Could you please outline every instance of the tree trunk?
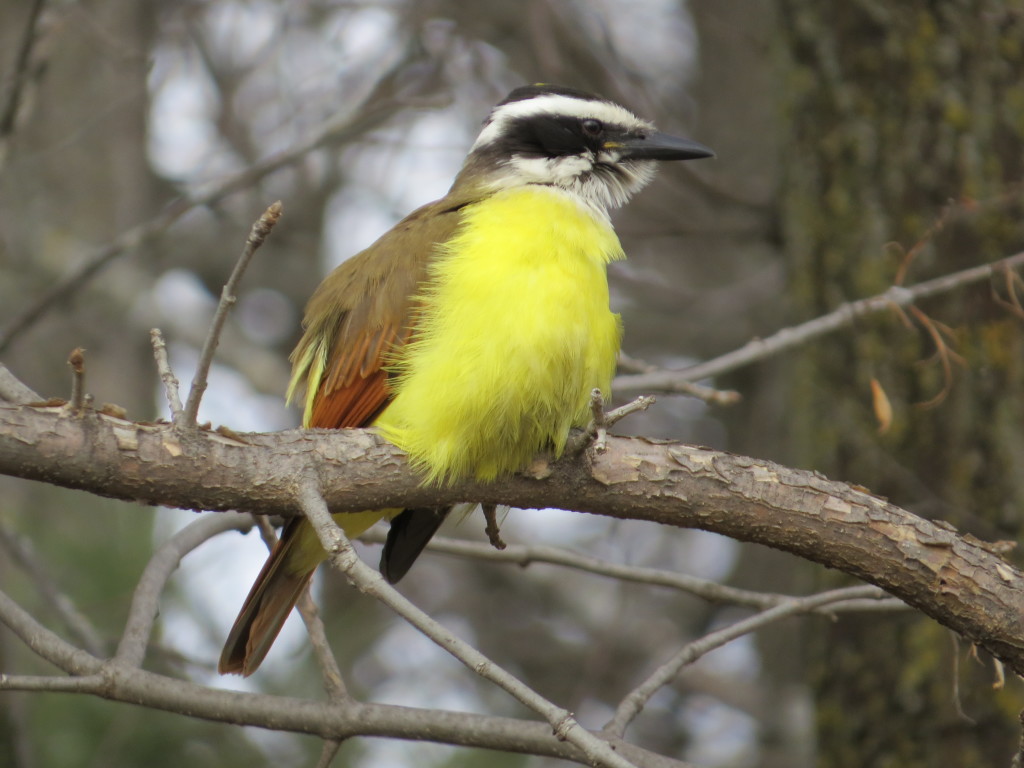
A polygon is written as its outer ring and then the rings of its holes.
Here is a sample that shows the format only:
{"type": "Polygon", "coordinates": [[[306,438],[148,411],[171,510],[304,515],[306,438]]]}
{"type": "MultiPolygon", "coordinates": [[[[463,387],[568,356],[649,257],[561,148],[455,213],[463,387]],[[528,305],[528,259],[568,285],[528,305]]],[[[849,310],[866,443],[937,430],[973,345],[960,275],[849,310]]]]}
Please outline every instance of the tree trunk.
{"type": "MultiPolygon", "coordinates": [[[[1022,239],[1020,193],[1021,141],[1024,136],[1024,21],[1018,4],[996,1],[826,4],[809,0],[779,0],[779,28],[786,51],[779,81],[788,139],[783,199],[783,229],[791,292],[801,318],[814,317],[845,301],[884,291],[905,266],[907,285],[1019,251],[1022,239]]],[[[1020,392],[1024,381],[1022,322],[994,301],[988,284],[920,304],[923,316],[891,314],[859,324],[853,334],[814,345],[793,361],[781,460],[864,485],[927,517],[941,518],[984,539],[1016,538],[1020,531],[1023,400],[993,397],[997,392],[1020,392]],[[872,381],[883,388],[895,412],[892,427],[882,434],[872,408],[872,381]]],[[[994,667],[969,659],[969,648],[926,619],[859,616],[835,621],[810,651],[810,669],[817,693],[819,766],[1005,765],[1016,748],[1016,705],[993,688],[994,667]]]]}

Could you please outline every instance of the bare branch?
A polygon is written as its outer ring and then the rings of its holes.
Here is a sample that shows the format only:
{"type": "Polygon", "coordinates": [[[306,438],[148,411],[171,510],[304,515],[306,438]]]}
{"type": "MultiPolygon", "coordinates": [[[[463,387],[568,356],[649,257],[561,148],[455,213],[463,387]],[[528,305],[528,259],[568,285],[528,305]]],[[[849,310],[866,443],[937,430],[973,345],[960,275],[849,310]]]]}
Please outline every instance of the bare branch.
{"type": "Polygon", "coordinates": [[[677,371],[662,371],[616,377],[612,384],[615,391],[657,391],[680,392],[684,383],[719,376],[801,345],[851,325],[859,318],[885,311],[895,307],[906,307],[924,298],[945,293],[998,275],[1004,271],[1024,265],[1024,252],[991,263],[967,269],[917,284],[907,288],[895,286],[876,296],[845,304],[825,315],[799,325],[783,329],[764,339],[754,339],[738,349],[714,359],[677,371]]]}
{"type": "MultiPolygon", "coordinates": [[[[499,717],[354,702],[313,702],[294,698],[219,690],[167,677],[112,660],[106,663],[67,643],[45,628],[0,590],[0,622],[6,625],[33,651],[73,677],[0,676],[0,690],[51,691],[89,694],[112,700],[215,721],[314,735],[337,742],[355,736],[377,736],[428,741],[554,757],[583,763],[588,758],[575,747],[555,738],[546,724],[499,717]]],[[[637,765],[652,768],[693,768],[685,764],[647,751],[616,739],[608,742],[637,765]]]]}
{"type": "Polygon", "coordinates": [[[71,598],[58,587],[45,564],[41,562],[30,542],[0,522],[0,546],[7,551],[13,562],[17,563],[30,577],[37,590],[81,645],[91,654],[98,657],[106,654],[106,644],[102,637],[86,616],[79,611],[71,598]]]}
{"type": "MultiPolygon", "coordinates": [[[[735,605],[763,609],[787,603],[795,598],[791,595],[759,592],[737,588],[674,571],[612,563],[561,548],[543,545],[508,545],[500,551],[488,545],[459,539],[436,536],[427,545],[428,551],[485,561],[510,564],[523,568],[536,564],[547,564],[565,567],[626,582],[670,588],[704,599],[711,603],[735,605]]],[[[860,600],[846,599],[842,603],[817,609],[813,612],[829,615],[857,611],[905,611],[911,608],[900,600],[883,596],[860,600]]],[[[384,543],[385,532],[372,529],[359,537],[362,542],[384,543]]]]}
{"type": "Polygon", "coordinates": [[[13,63],[13,70],[8,80],[8,89],[0,106],[0,167],[2,167],[6,152],[6,143],[14,130],[24,89],[29,79],[29,67],[33,47],[39,38],[38,29],[39,23],[46,0],[32,0],[29,12],[13,63]]]}
{"type": "Polygon", "coordinates": [[[236,513],[226,513],[222,515],[201,517],[191,523],[159,547],[147,565],[136,587],[123,634],[114,657],[115,661],[130,667],[142,667],[153,626],[159,612],[159,599],[168,580],[184,556],[211,538],[228,530],[244,530],[252,526],[251,515],[236,513]]]}
{"type": "Polygon", "coordinates": [[[641,411],[645,411],[657,402],[654,396],[646,395],[638,397],[634,400],[605,414],[605,426],[609,428],[615,424],[628,416],[641,411]]]}
{"type": "Polygon", "coordinates": [[[340,740],[325,740],[323,744],[321,755],[316,765],[316,768],[329,768],[340,748],[342,743],[340,740]]]}
{"type": "MultiPolygon", "coordinates": [[[[102,666],[101,661],[93,655],[66,642],[57,635],[43,626],[5,593],[0,590],[0,623],[4,624],[16,635],[37,655],[65,672],[78,675],[92,675],[98,673],[102,666]]],[[[8,686],[6,676],[0,676],[0,690],[8,686]]]]}
{"type": "Polygon", "coordinates": [[[43,398],[14,376],[4,365],[0,362],[0,400],[5,400],[12,403],[19,404],[35,403],[42,402],[43,398]]]}
{"type": "Polygon", "coordinates": [[[82,419],[61,418],[61,408],[0,405],[0,473],[98,492],[108,496],[180,507],[219,510],[244,508],[258,514],[294,515],[294,479],[318,471],[328,505],[333,511],[447,506],[469,500],[523,507],[555,507],[683,527],[694,527],[772,546],[870,581],[981,645],[1020,674],[1024,666],[1024,574],[1001,558],[999,547],[957,533],[953,528],[924,520],[860,489],[802,470],[669,441],[609,437],[606,452],[554,462],[539,456],[525,473],[486,483],[469,481],[450,487],[428,487],[406,464],[400,451],[371,432],[356,430],[296,430],[239,437],[199,431],[184,439],[167,425],[136,424],[95,412],[82,419]]]}
{"type": "Polygon", "coordinates": [[[392,609],[419,631],[461,662],[472,671],[503,689],[527,707],[543,716],[551,726],[556,737],[575,745],[586,755],[589,763],[610,768],[636,768],[633,764],[616,753],[609,745],[582,728],[570,713],[548,701],[420,610],[384,581],[383,577],[361,561],[342,530],[333,520],[316,481],[308,477],[300,486],[297,501],[316,531],[317,535],[333,566],[343,573],[360,591],[373,597],[392,609]]]}
{"type": "Polygon", "coordinates": [[[222,329],[229,313],[237,301],[236,293],[242,277],[256,250],[261,246],[280,218],[282,211],[282,204],[278,201],[269,206],[252,226],[243,251],[221,293],[221,297],[201,352],[186,404],[179,420],[175,422],[176,426],[187,429],[195,426],[199,405],[207,387],[207,377],[219,340],[222,329]]]}
{"type": "Polygon", "coordinates": [[[85,374],[84,357],[84,350],[77,348],[72,351],[67,361],[72,370],[72,381],[71,394],[68,405],[70,412],[75,415],[81,415],[84,406],[85,394],[84,378],[85,374]]]}
{"type": "Polygon", "coordinates": [[[354,108],[352,112],[327,122],[307,140],[287,150],[276,154],[212,186],[198,195],[177,200],[151,219],[124,232],[112,241],[73,260],[75,265],[0,330],[0,355],[22,333],[34,324],[54,305],[70,296],[115,258],[138,249],[159,237],[185,214],[198,207],[210,206],[237,192],[250,189],[263,177],[297,162],[314,150],[330,143],[347,141],[376,127],[409,104],[393,99],[385,99],[365,109],[354,108]]]}
{"type": "Polygon", "coordinates": [[[812,611],[828,604],[850,599],[860,599],[881,596],[878,588],[861,586],[834,590],[803,598],[795,598],[725,628],[712,632],[685,646],[671,659],[661,666],[641,684],[623,698],[613,717],[605,727],[603,731],[621,738],[626,729],[656,692],[675,678],[684,666],[692,663],[707,653],[737,638],[792,615],[812,611]]]}
{"type": "MultiPolygon", "coordinates": [[[[673,392],[694,397],[711,405],[728,406],[739,402],[742,398],[739,392],[732,390],[721,390],[692,382],[678,381],[674,386],[673,392]]],[[[618,357],[618,369],[628,374],[640,374],[661,372],[665,369],[621,352],[618,357]]]]}
{"type": "Polygon", "coordinates": [[[166,349],[166,344],[161,331],[157,328],[152,328],[150,332],[150,336],[158,371],[163,383],[171,414],[171,420],[176,423],[181,419],[182,405],[179,392],[179,382],[171,369],[166,349]]]}

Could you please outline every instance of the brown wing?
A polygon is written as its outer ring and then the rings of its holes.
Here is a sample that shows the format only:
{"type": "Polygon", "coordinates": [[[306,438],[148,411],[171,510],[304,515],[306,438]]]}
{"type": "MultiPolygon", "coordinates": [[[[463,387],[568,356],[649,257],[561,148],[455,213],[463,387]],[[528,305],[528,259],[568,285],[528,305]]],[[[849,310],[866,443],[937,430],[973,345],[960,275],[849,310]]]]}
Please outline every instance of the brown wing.
{"type": "Polygon", "coordinates": [[[292,357],[294,365],[293,380],[304,379],[306,386],[317,390],[305,418],[307,426],[329,428],[363,427],[372,423],[391,398],[384,364],[391,354],[407,342],[413,329],[412,307],[420,285],[427,277],[427,268],[439,245],[449,239],[458,223],[458,210],[472,199],[453,200],[449,197],[414,211],[370,247],[340,265],[321,284],[306,307],[305,332],[292,357]],[[326,359],[320,372],[314,362],[319,354],[326,359]]]}

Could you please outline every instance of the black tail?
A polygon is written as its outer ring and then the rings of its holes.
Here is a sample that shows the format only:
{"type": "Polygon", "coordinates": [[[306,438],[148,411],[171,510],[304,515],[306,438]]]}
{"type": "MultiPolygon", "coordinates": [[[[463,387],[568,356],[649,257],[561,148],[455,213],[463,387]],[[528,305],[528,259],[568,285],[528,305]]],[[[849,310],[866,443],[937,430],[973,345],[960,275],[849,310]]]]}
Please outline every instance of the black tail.
{"type": "Polygon", "coordinates": [[[389,583],[395,584],[405,575],[444,521],[452,508],[429,508],[407,509],[392,519],[391,524],[382,553],[380,563],[380,572],[389,583]]]}

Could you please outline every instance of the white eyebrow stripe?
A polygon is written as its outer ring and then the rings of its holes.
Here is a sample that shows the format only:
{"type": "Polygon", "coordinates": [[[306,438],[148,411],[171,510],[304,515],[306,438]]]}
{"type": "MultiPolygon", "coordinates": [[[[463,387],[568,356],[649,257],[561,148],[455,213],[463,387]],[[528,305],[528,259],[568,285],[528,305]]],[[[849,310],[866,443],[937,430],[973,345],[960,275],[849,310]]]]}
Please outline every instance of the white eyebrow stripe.
{"type": "Polygon", "coordinates": [[[473,145],[472,151],[495,141],[506,132],[506,127],[512,120],[543,114],[574,117],[585,119],[591,118],[631,130],[653,130],[653,125],[638,118],[625,108],[611,102],[586,100],[557,94],[548,94],[499,106],[492,111],[490,118],[473,145]]]}

